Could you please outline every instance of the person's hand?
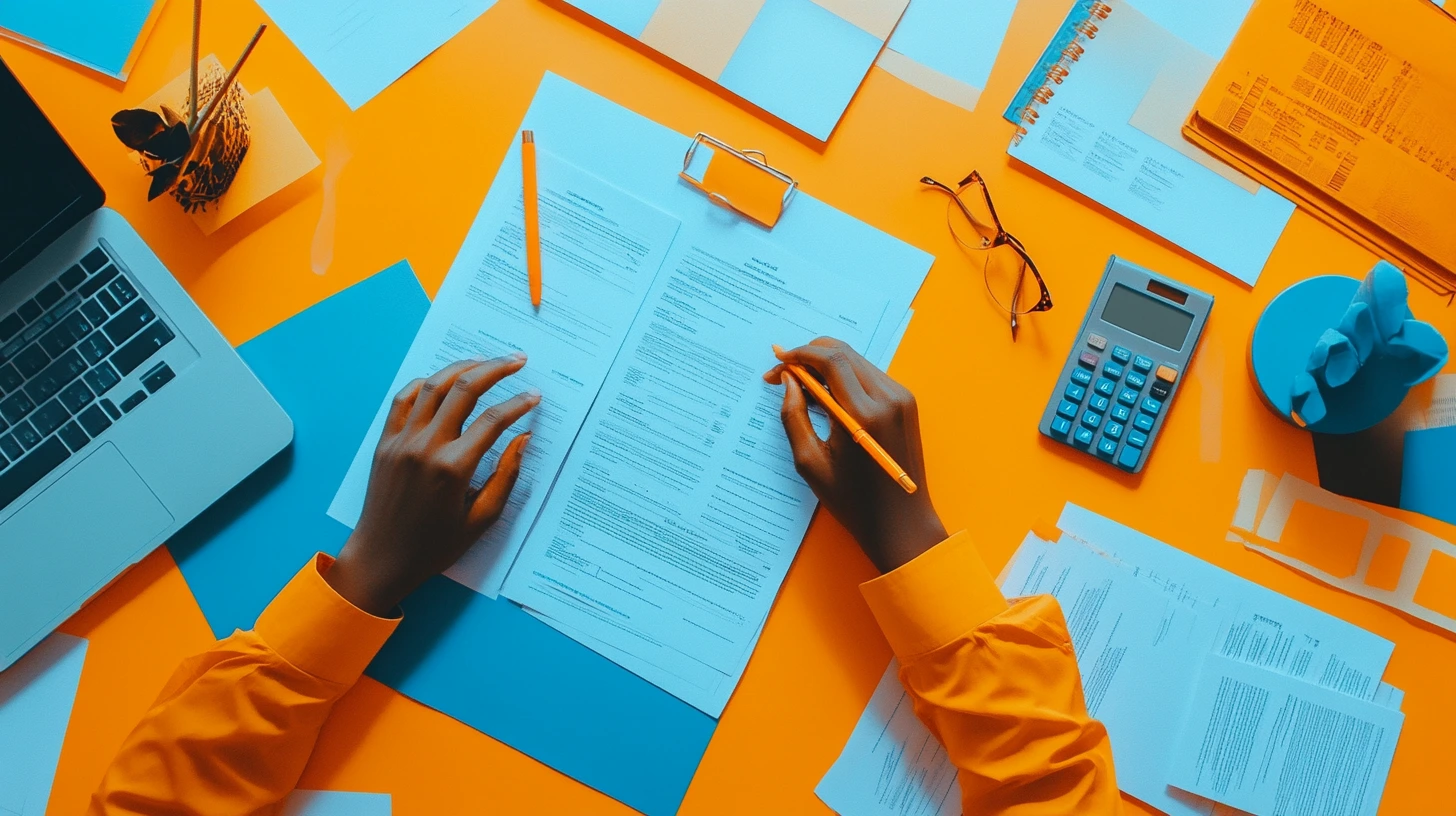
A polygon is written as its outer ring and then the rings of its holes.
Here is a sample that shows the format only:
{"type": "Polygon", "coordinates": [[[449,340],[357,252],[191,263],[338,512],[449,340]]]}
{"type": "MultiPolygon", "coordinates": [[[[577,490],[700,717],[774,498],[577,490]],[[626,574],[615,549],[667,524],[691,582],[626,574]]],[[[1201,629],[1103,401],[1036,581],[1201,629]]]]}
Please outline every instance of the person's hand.
{"type": "Polygon", "coordinates": [[[769,383],[781,382],[786,387],[781,416],[793,451],[796,468],[829,511],[851,532],[867,555],[884,572],[896,569],[948,537],[931,501],[926,482],[916,403],[912,394],[841,341],[822,337],[807,345],[779,354],[780,361],[799,365],[821,378],[836,401],[862,424],[920,487],[914,494],[907,494],[851,437],[838,422],[834,422],[828,442],[820,439],[810,423],[806,393],[796,378],[780,365],[763,375],[769,383]]]}
{"type": "Polygon", "coordinates": [[[539,391],[523,392],[482,412],[468,427],[462,427],[483,394],[506,377],[522,369],[527,358],[520,354],[491,360],[457,362],[428,378],[412,381],[394,397],[375,456],[360,521],[325,578],[340,595],[364,611],[383,617],[425,580],[451,566],[501,514],[519,474],[529,432],[515,436],[503,451],[495,471],[478,491],[471,491],[470,481],[484,456],[510,426],[541,402],[539,391]]]}

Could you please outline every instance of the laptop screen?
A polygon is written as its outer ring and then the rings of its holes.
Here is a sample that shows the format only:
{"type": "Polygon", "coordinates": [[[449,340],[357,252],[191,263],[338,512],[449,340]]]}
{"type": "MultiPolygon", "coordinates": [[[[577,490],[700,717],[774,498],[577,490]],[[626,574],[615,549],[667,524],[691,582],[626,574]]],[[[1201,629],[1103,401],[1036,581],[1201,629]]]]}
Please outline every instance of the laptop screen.
{"type": "Polygon", "coordinates": [[[104,202],[104,192],[0,59],[0,281],[4,280],[44,250],[49,244],[104,202]]]}

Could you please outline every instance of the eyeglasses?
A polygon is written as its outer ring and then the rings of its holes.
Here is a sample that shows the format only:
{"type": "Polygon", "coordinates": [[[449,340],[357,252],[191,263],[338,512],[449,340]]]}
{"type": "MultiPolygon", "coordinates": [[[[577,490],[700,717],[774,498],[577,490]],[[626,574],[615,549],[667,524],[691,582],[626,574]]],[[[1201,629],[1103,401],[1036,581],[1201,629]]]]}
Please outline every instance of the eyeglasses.
{"type": "Polygon", "coordinates": [[[1021,242],[1003,228],[983,178],[974,170],[954,189],[927,176],[920,182],[950,196],[953,202],[947,204],[947,222],[953,236],[960,245],[981,260],[987,291],[999,307],[1009,315],[1012,338],[1016,339],[1021,317],[1030,313],[1049,311],[1053,305],[1046,283],[1021,242]],[[1039,287],[1039,298],[1028,308],[1024,307],[1023,287],[1028,269],[1039,287]]]}

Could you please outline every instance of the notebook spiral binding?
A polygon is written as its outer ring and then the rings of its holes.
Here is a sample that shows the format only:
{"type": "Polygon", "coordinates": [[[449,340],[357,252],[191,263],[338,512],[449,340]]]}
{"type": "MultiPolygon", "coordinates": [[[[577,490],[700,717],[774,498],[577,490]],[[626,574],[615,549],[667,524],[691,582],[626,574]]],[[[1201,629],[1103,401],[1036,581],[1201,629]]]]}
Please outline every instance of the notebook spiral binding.
{"type": "Polygon", "coordinates": [[[1070,13],[1041,57],[1031,75],[1013,100],[1007,116],[1017,126],[1012,143],[1019,144],[1039,117],[1040,111],[1055,95],[1057,86],[1063,83],[1070,74],[1072,67],[1085,53],[1087,43],[1096,37],[1099,29],[1098,23],[1108,18],[1113,8],[1101,0],[1079,0],[1070,13]]]}

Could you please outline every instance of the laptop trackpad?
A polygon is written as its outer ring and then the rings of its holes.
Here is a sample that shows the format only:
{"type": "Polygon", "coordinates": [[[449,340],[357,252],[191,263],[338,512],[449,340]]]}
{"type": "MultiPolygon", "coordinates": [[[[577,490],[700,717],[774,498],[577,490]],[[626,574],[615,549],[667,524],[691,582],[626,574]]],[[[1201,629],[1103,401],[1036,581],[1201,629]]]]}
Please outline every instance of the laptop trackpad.
{"type": "Polygon", "coordinates": [[[0,616],[0,647],[7,649],[26,641],[42,629],[54,625],[123,568],[146,554],[138,551],[171,525],[173,518],[113,444],[107,442],[0,526],[0,602],[6,612],[0,616]]]}

